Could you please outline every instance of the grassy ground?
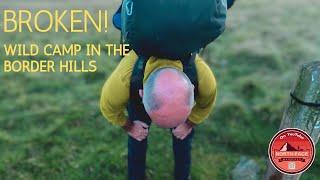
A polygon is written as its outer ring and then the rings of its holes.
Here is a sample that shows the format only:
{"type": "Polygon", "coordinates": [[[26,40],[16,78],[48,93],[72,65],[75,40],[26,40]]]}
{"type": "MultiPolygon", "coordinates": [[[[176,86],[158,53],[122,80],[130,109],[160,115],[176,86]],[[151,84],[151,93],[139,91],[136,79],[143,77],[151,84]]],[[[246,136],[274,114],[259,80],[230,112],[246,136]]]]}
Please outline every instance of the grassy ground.
{"type": "MultiPolygon", "coordinates": [[[[204,124],[198,127],[194,141],[192,179],[231,179],[231,171],[243,155],[256,160],[260,167],[260,176],[264,173],[268,142],[279,126],[284,106],[288,98],[288,93],[297,75],[299,63],[320,59],[319,12],[320,1],[316,0],[303,1],[293,0],[271,1],[266,0],[252,1],[240,0],[230,12],[227,31],[215,42],[210,45],[202,54],[215,73],[218,81],[218,101],[214,112],[204,124]]],[[[98,72],[91,74],[70,74],[58,73],[54,74],[26,73],[13,74],[0,72],[0,179],[60,179],[126,179],[126,135],[119,129],[106,122],[99,111],[98,102],[101,86],[117,64],[119,57],[97,57],[99,65],[98,72]]],[[[149,145],[147,175],[151,179],[171,179],[173,166],[170,135],[167,131],[152,126],[149,145]]],[[[118,42],[119,34],[112,28],[108,34],[89,33],[77,34],[46,34],[36,33],[0,34],[0,43],[18,42],[22,43],[35,42],[40,44],[53,43],[103,43],[118,42]]],[[[302,179],[316,179],[320,177],[320,158],[316,157],[314,164],[302,177],[302,179]]],[[[59,1],[54,4],[42,1],[40,6],[49,7],[73,8],[74,6],[85,7],[89,5],[80,0],[78,5],[59,1]]],[[[100,1],[90,4],[91,9],[106,8],[112,10],[119,1],[100,1]]],[[[21,1],[1,1],[0,7],[9,8],[13,6],[26,7],[21,1]]],[[[41,3],[31,2],[32,9],[41,3]]],[[[1,49],[0,58],[5,58],[1,49]]],[[[45,57],[40,56],[32,58],[40,59],[45,57]]],[[[80,55],[78,59],[85,58],[80,55]]]]}

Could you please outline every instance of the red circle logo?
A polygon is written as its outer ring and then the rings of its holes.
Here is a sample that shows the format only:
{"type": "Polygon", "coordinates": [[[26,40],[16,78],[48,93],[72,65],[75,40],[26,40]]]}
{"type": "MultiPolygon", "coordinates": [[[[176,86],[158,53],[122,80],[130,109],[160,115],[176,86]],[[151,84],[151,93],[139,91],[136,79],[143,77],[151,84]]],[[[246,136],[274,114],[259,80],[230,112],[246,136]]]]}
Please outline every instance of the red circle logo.
{"type": "Polygon", "coordinates": [[[280,131],[273,137],[269,145],[268,154],[269,152],[269,158],[274,167],[279,171],[283,173],[292,175],[301,173],[308,169],[312,164],[315,158],[315,146],[311,137],[307,133],[302,130],[294,128],[288,128],[280,131]]]}

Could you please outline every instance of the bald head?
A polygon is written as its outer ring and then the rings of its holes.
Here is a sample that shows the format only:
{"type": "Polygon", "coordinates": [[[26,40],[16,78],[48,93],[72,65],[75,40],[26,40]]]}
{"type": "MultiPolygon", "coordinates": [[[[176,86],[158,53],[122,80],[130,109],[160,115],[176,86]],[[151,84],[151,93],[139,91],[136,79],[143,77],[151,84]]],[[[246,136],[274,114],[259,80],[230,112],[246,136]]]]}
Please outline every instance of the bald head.
{"type": "Polygon", "coordinates": [[[147,80],[144,84],[143,93],[143,103],[147,113],[155,124],[161,127],[166,128],[172,128],[177,126],[185,121],[188,117],[191,112],[193,106],[194,100],[194,94],[193,90],[194,88],[188,77],[182,72],[176,69],[172,68],[161,68],[151,73],[147,80]]]}

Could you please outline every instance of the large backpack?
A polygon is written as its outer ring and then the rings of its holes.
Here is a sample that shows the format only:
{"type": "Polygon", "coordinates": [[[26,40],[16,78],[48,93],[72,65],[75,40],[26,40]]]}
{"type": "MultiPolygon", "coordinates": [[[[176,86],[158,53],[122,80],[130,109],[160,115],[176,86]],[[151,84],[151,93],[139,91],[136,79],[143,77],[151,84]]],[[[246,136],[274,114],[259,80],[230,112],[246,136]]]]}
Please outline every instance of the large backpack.
{"type": "MultiPolygon", "coordinates": [[[[130,85],[130,100],[128,104],[129,119],[138,119],[150,122],[150,118],[145,110],[138,90],[143,88],[143,77],[146,63],[148,58],[152,56],[169,59],[180,59],[183,65],[183,71],[188,77],[195,87],[194,94],[196,98],[198,94],[198,81],[196,65],[195,64],[196,52],[214,40],[224,31],[226,18],[227,0],[202,0],[199,2],[196,0],[123,0],[123,3],[113,17],[113,22],[116,28],[121,29],[123,42],[129,43],[130,47],[138,54],[138,59],[133,69],[130,85]]],[[[234,0],[228,0],[228,9],[233,4],[234,0]]]]}
{"type": "MultiPolygon", "coordinates": [[[[121,31],[121,18],[122,2],[120,6],[114,14],[112,19],[113,23],[113,24],[117,29],[121,31]]],[[[227,0],[227,9],[230,9],[234,4],[236,0],[227,0]]]]}
{"type": "Polygon", "coordinates": [[[225,25],[227,9],[227,0],[123,0],[123,3],[121,13],[121,22],[122,37],[138,55],[149,56],[155,56],[160,58],[173,59],[182,59],[197,51],[216,39],[225,29],[225,25]]]}

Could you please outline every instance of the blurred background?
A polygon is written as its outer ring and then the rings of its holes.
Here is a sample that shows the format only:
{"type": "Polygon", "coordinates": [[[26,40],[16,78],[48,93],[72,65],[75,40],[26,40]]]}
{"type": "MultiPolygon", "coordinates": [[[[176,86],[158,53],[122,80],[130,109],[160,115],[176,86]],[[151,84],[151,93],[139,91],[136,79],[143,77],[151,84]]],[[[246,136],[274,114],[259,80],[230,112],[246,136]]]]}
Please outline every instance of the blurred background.
{"type": "MultiPolygon", "coordinates": [[[[218,83],[218,100],[213,113],[201,126],[197,127],[193,145],[192,179],[231,179],[233,170],[241,158],[253,159],[257,166],[260,180],[266,168],[268,142],[278,129],[284,108],[289,98],[289,92],[297,77],[299,64],[320,59],[320,38],[319,34],[320,0],[286,0],[276,1],[262,0],[256,1],[238,0],[228,14],[228,26],[226,32],[217,40],[209,45],[201,54],[215,73],[218,83]]],[[[98,105],[101,89],[104,82],[119,62],[120,57],[109,57],[105,53],[100,57],[95,57],[98,63],[98,71],[94,73],[6,73],[0,72],[0,179],[126,179],[126,170],[127,136],[120,128],[113,126],[102,117],[98,105]]],[[[118,43],[120,38],[119,32],[112,25],[110,20],[109,33],[97,33],[93,31],[86,33],[0,33],[0,45],[7,43],[35,43],[42,45],[49,43],[78,43],[84,45],[88,43],[118,43]]],[[[168,130],[164,130],[153,126],[150,133],[147,166],[147,175],[149,179],[172,179],[173,163],[171,144],[171,136],[168,130]]],[[[110,17],[120,4],[120,0],[69,1],[37,0],[22,1],[2,0],[0,4],[1,14],[3,9],[87,9],[91,11],[102,9],[108,9],[110,17]]],[[[313,165],[300,179],[319,179],[320,158],[316,157],[313,165]]],[[[48,58],[41,54],[38,56],[25,58],[39,60],[48,58]]],[[[6,59],[2,46],[0,52],[0,60],[6,59]]],[[[88,59],[84,53],[77,56],[77,60],[88,59]]],[[[75,59],[67,56],[62,59],[75,59]]],[[[318,156],[320,155],[320,148],[318,144],[318,156]]]]}

